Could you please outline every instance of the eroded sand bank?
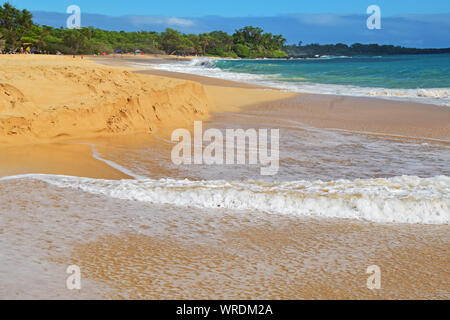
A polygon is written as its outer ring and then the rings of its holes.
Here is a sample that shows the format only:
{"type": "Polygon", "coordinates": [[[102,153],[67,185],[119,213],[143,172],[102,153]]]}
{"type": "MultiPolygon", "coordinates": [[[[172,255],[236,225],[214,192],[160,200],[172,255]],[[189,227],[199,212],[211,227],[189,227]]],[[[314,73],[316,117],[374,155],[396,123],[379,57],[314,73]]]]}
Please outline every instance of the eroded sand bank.
{"type": "Polygon", "coordinates": [[[242,106],[296,96],[294,94],[281,92],[264,88],[242,87],[231,87],[225,83],[221,86],[206,86],[198,82],[180,78],[137,74],[124,63],[111,63],[107,66],[76,57],[14,55],[16,56],[0,56],[0,141],[1,163],[0,176],[28,173],[44,173],[115,179],[128,177],[92,157],[92,148],[88,145],[95,144],[96,138],[105,137],[124,136],[132,140],[136,134],[168,138],[175,128],[191,128],[194,120],[203,120],[209,118],[212,112],[236,111],[242,106]],[[77,146],[80,142],[85,146],[77,146]]]}
{"type": "Polygon", "coordinates": [[[20,144],[50,142],[65,139],[148,132],[157,132],[162,128],[189,124],[194,119],[202,119],[208,115],[211,104],[202,85],[194,82],[158,77],[137,75],[126,70],[110,68],[88,61],[65,57],[35,56],[0,56],[0,144],[20,144]]]}

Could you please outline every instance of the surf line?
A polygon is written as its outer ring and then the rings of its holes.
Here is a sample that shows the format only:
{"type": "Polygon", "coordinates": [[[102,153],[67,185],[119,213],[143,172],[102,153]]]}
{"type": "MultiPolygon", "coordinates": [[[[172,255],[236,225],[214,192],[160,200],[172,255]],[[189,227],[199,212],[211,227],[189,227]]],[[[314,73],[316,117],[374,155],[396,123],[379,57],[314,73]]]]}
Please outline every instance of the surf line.
{"type": "Polygon", "coordinates": [[[91,147],[92,155],[93,158],[104,163],[113,168],[137,180],[146,180],[150,178],[143,176],[139,175],[124,167],[110,160],[105,159],[101,157],[97,149],[96,149],[94,144],[82,143],[79,144],[89,145],[91,147]]]}

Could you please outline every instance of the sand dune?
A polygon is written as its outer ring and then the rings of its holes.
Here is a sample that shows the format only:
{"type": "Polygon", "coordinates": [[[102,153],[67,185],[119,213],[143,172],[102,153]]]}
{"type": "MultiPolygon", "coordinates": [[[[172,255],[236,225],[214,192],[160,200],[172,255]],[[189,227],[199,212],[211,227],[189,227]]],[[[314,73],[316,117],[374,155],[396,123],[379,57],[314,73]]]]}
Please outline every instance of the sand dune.
{"type": "Polygon", "coordinates": [[[49,142],[62,139],[149,132],[156,132],[167,127],[186,126],[194,120],[203,118],[208,115],[211,104],[202,85],[194,82],[155,76],[139,75],[126,70],[97,65],[92,62],[70,57],[36,56],[2,56],[0,60],[0,144],[17,144],[41,142],[49,142]]]}

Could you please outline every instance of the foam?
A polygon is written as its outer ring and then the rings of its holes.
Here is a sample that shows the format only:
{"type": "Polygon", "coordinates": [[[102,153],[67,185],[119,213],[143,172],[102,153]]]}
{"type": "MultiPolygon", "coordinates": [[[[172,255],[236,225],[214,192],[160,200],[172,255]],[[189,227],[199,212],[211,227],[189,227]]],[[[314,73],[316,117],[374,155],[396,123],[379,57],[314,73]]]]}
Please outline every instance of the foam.
{"type": "MultiPolygon", "coordinates": [[[[149,64],[135,64],[135,66],[144,69],[156,69],[174,72],[186,73],[234,81],[244,82],[266,86],[292,92],[354,96],[361,97],[377,97],[392,100],[409,101],[446,106],[450,106],[450,88],[409,89],[394,89],[367,87],[362,87],[347,85],[341,85],[310,83],[306,82],[293,82],[283,81],[277,78],[277,75],[260,75],[247,73],[231,72],[220,69],[216,65],[217,58],[197,58],[187,62],[147,65],[149,64]]],[[[331,59],[340,57],[322,57],[321,59],[331,59]]]]}
{"type": "Polygon", "coordinates": [[[148,177],[141,176],[136,174],[130,170],[112,161],[102,158],[99,153],[96,149],[94,145],[91,144],[92,156],[96,159],[100,161],[125,174],[138,180],[142,179],[146,179],[148,177]]]}
{"type": "Polygon", "coordinates": [[[42,181],[60,188],[68,188],[119,199],[180,206],[216,209],[223,208],[234,210],[247,210],[272,214],[281,214],[322,218],[335,218],[356,219],[382,223],[439,224],[450,224],[450,177],[444,176],[425,178],[406,176],[382,179],[374,179],[340,180],[327,182],[319,181],[299,181],[275,183],[261,182],[201,181],[165,179],[159,180],[149,179],[116,181],[53,175],[23,175],[3,178],[0,181],[16,179],[33,179],[42,181]]]}

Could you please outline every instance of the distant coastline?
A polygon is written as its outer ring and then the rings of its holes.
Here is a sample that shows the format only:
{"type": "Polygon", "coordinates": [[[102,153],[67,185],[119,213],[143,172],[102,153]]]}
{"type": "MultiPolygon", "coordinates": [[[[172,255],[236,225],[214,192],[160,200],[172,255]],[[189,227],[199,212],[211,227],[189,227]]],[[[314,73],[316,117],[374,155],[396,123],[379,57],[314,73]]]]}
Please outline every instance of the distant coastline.
{"type": "Polygon", "coordinates": [[[318,44],[313,44],[303,45],[300,43],[297,45],[290,45],[283,47],[283,49],[289,57],[298,58],[317,58],[325,56],[363,56],[401,55],[428,54],[441,54],[450,53],[450,48],[442,48],[438,49],[432,48],[423,49],[402,47],[402,46],[371,44],[364,44],[356,43],[349,46],[343,43],[322,45],[318,44]]]}

